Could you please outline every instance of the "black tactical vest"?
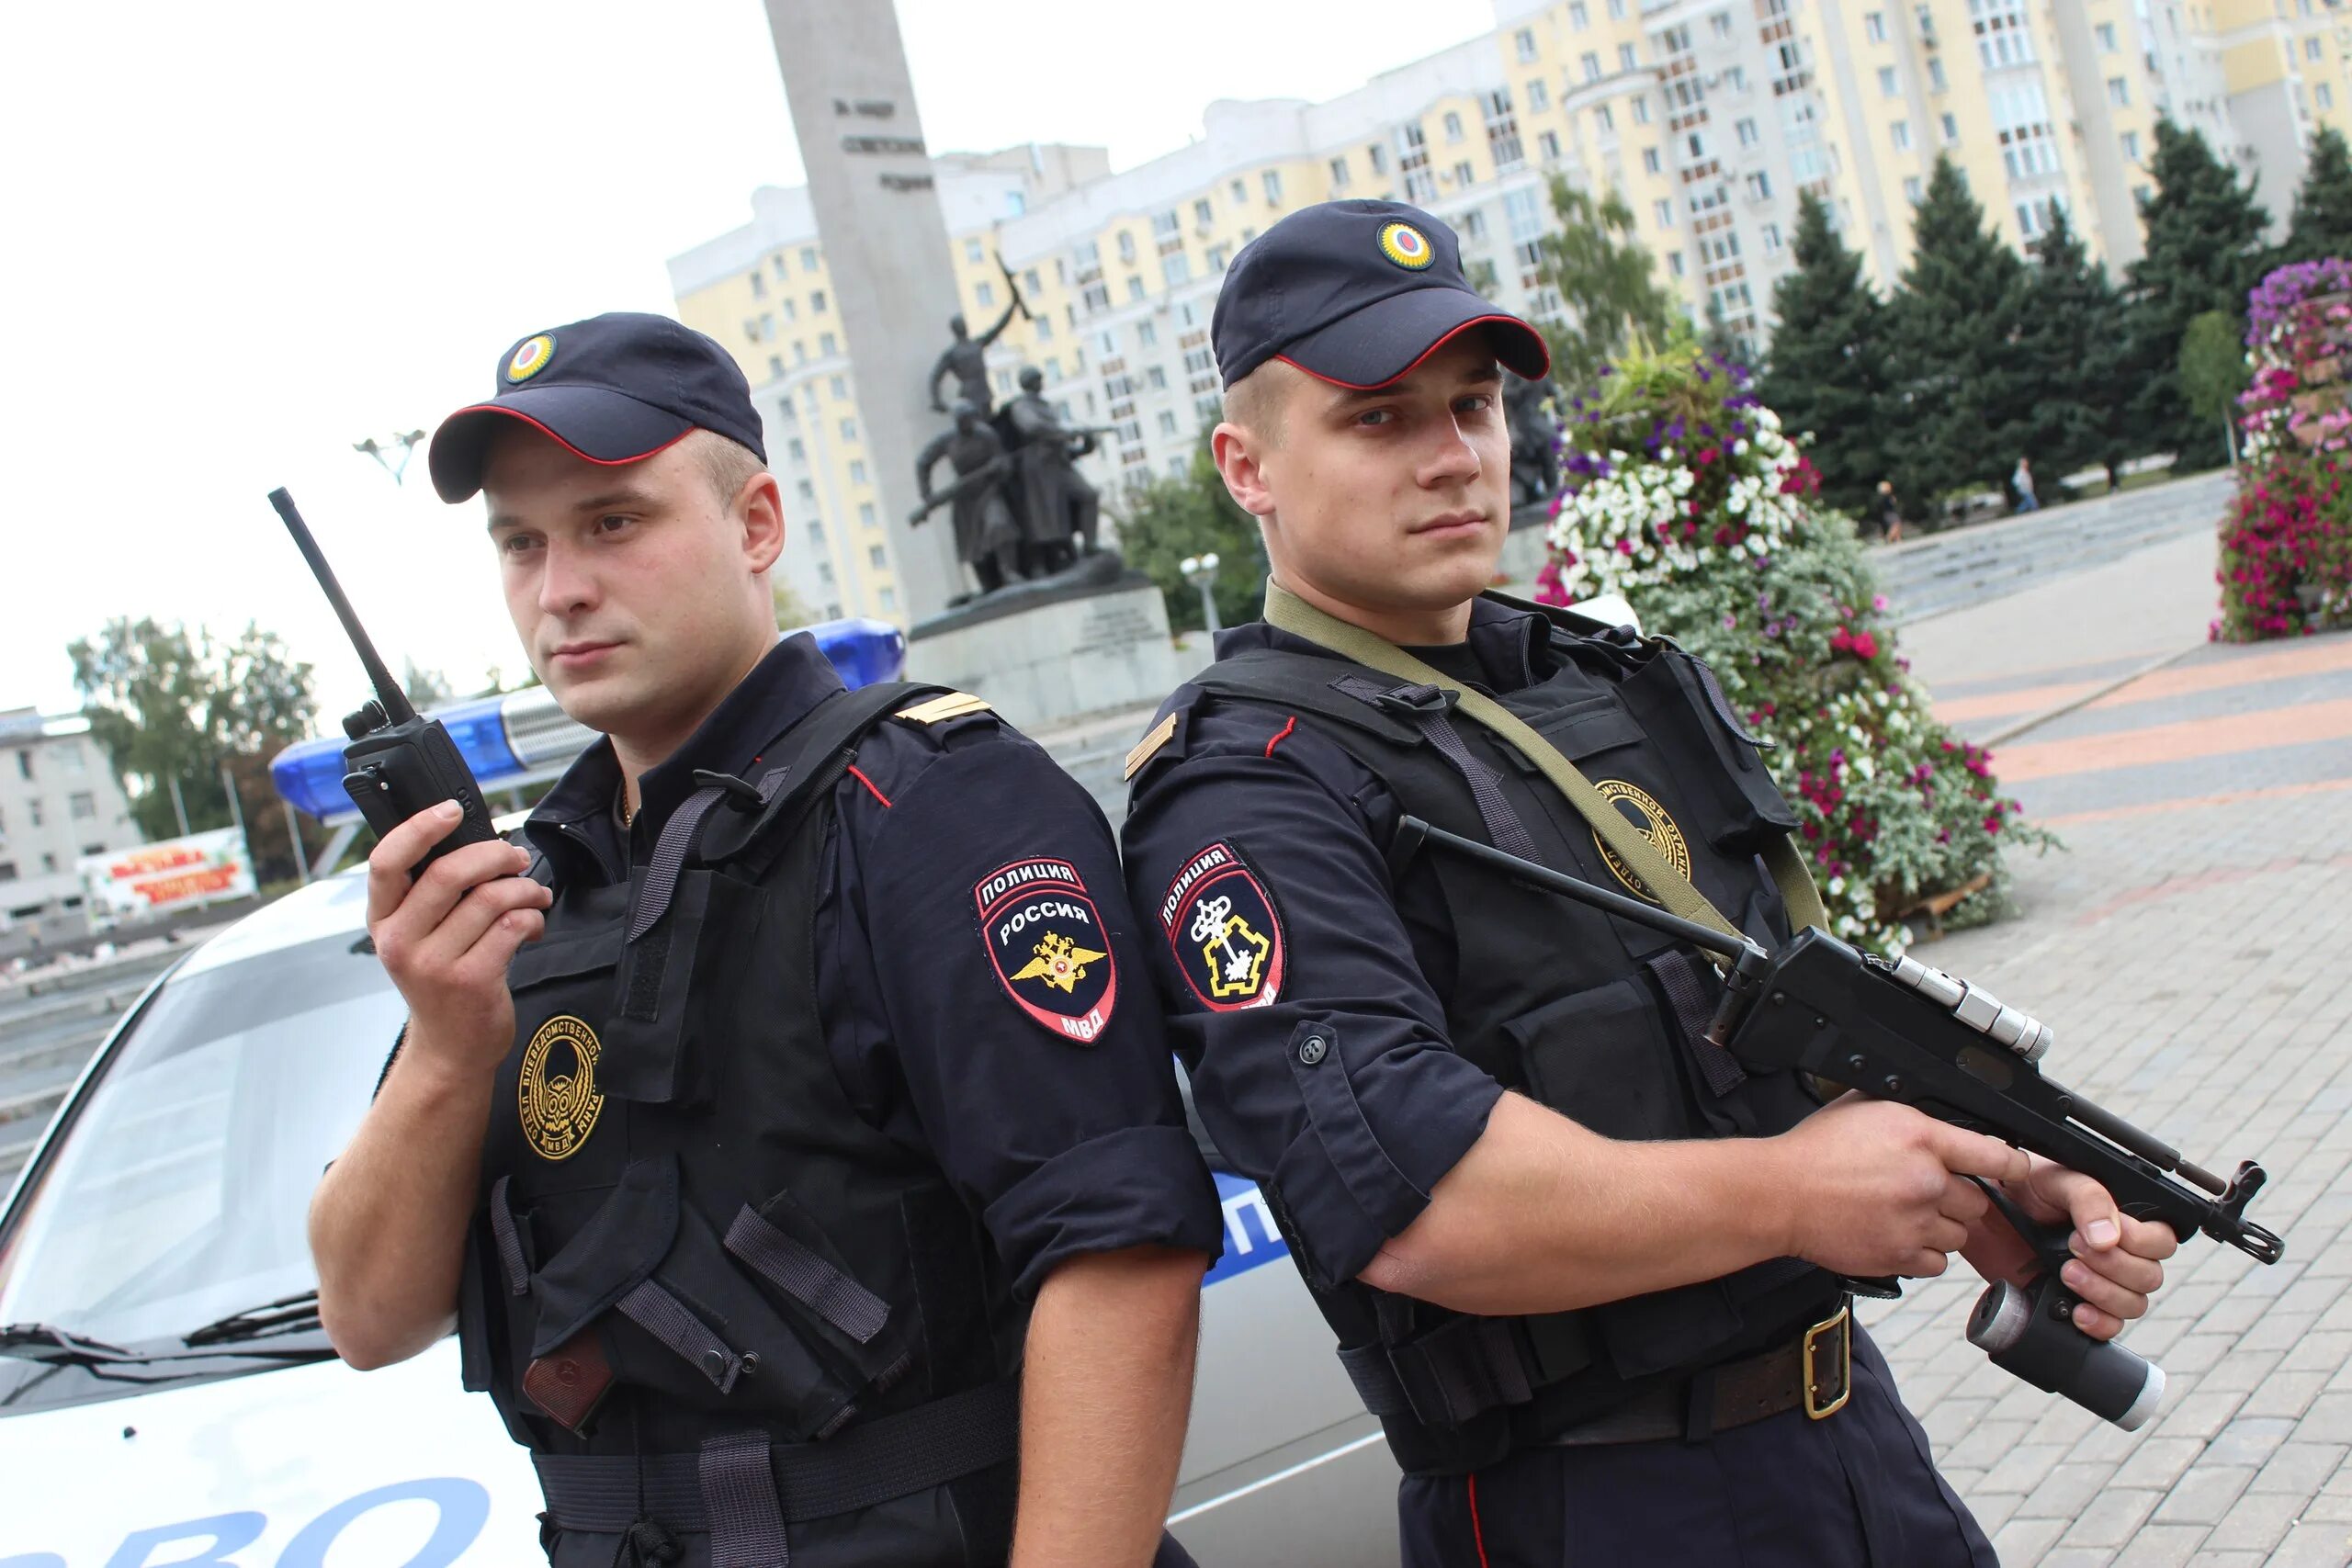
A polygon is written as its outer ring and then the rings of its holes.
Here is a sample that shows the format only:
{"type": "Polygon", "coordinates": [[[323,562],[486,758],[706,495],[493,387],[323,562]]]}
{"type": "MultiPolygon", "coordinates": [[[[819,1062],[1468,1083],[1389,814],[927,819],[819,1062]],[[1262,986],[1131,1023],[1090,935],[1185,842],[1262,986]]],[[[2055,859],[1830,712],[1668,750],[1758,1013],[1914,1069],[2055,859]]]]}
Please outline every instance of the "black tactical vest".
{"type": "Polygon", "coordinates": [[[493,1097],[460,1322],[468,1386],[487,1391],[539,1469],[552,1529],[620,1534],[642,1517],[675,1532],[708,1530],[712,1562],[792,1562],[806,1568],[1001,1564],[1009,1550],[1016,1442],[1012,1373],[1023,1326],[978,1224],[930,1159],[883,1136],[850,1104],[838,1082],[816,1011],[814,915],[833,790],[865,730],[928,689],[891,685],[833,695],[763,750],[758,780],[702,780],[626,884],[560,888],[541,941],[519,952],[509,971],[518,1029],[493,1097]]]}
{"type": "MultiPolygon", "coordinates": [[[[1453,1047],[1502,1082],[1611,1139],[1639,1140],[1770,1135],[1792,1126],[1818,1104],[1793,1074],[1755,1078],[1700,1037],[1721,990],[1712,964],[1675,940],[1515,881],[1466,857],[1426,850],[1458,943],[1457,980],[1445,1006],[1453,1047]]],[[[1341,1359],[1408,1472],[1455,1472],[1476,1468],[1649,1388],[1758,1348],[1816,1317],[1839,1287],[1826,1273],[1784,1258],[1713,1281],[1568,1313],[1502,1319],[1470,1316],[1349,1281],[1309,1283],[1340,1337],[1341,1359]]],[[[1566,754],[1725,916],[1771,948],[1789,939],[1787,913],[1758,851],[1797,822],[1704,666],[1668,642],[1579,635],[1555,615],[1549,640],[1559,669],[1545,681],[1497,699],[1566,754]]],[[[1615,890],[1645,891],[1532,762],[1453,707],[1443,687],[1411,686],[1334,655],[1259,649],[1215,663],[1191,682],[1222,701],[1262,705],[1276,725],[1294,716],[1353,755],[1391,791],[1404,813],[1615,890]]],[[[1298,1072],[1312,1116],[1317,1094],[1347,1092],[1332,1075],[1298,1072]]]]}

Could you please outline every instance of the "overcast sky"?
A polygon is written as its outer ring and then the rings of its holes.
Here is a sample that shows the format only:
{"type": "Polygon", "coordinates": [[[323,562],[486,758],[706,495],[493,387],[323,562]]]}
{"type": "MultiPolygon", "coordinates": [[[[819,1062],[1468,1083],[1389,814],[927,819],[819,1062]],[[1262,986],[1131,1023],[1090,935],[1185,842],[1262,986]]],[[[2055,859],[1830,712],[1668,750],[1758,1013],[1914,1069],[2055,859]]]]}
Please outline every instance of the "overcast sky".
{"type": "MultiPolygon", "coordinates": [[[[264,498],[276,484],[291,488],[386,655],[445,670],[462,691],[491,667],[522,668],[475,507],[443,508],[415,464],[403,489],[350,447],[359,437],[423,426],[488,390],[492,359],[523,333],[610,309],[672,310],[665,259],[747,220],[752,188],[802,179],[764,13],[759,0],[413,0],[401,4],[130,2],[9,6],[0,35],[0,295],[12,315],[0,337],[0,424],[14,500],[0,525],[0,705],[75,706],[65,644],[122,614],[233,630],[256,618],[318,666],[322,724],[359,699],[363,676],[264,498]]],[[[985,150],[1031,141],[1106,144],[1119,170],[1185,143],[1215,97],[1326,97],[1494,25],[1487,0],[1187,0],[1182,6],[1052,0],[899,0],[924,128],[935,150],[985,150]]]]}

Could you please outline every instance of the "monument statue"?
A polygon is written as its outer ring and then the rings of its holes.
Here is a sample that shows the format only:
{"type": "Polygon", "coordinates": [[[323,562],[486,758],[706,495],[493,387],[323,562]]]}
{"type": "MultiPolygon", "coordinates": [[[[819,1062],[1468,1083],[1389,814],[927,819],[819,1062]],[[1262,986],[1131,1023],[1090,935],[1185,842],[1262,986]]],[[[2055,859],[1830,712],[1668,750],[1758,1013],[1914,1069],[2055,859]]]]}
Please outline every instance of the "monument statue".
{"type": "Polygon", "coordinates": [[[1022,578],[1023,534],[1008,503],[1005,491],[1013,476],[1012,463],[998,433],[980,410],[967,400],[955,405],[956,427],[933,439],[917,457],[917,479],[923,504],[911,514],[910,524],[920,526],[939,505],[949,504],[957,557],[971,568],[984,594],[1022,578]],[[933,468],[944,456],[957,476],[945,491],[934,493],[932,481],[933,468]]]}
{"type": "Polygon", "coordinates": [[[1024,367],[1019,373],[1020,394],[1003,412],[1016,456],[1023,530],[1031,550],[1031,576],[1061,570],[1080,557],[1098,554],[1099,494],[1075,466],[1075,460],[1095,450],[1097,435],[1110,427],[1065,428],[1056,409],[1043,397],[1043,377],[1035,367],[1024,367]],[[1070,542],[1074,534],[1081,543],[1074,551],[1070,542]]]}
{"type": "Polygon", "coordinates": [[[965,318],[960,312],[951,317],[948,323],[953,341],[935,362],[928,381],[931,406],[936,413],[951,412],[941,397],[941,382],[952,375],[959,386],[959,401],[972,405],[985,418],[992,412],[993,400],[985,361],[986,350],[997,340],[1016,314],[1026,317],[1029,312],[1013,274],[999,261],[1012,299],[1001,315],[978,339],[971,336],[965,318]]]}
{"type": "Polygon", "coordinates": [[[1505,368],[1504,405],[1510,448],[1511,509],[1548,501],[1559,489],[1561,478],[1556,445],[1561,425],[1546,403],[1556,405],[1557,388],[1548,378],[1532,380],[1505,368]]]}

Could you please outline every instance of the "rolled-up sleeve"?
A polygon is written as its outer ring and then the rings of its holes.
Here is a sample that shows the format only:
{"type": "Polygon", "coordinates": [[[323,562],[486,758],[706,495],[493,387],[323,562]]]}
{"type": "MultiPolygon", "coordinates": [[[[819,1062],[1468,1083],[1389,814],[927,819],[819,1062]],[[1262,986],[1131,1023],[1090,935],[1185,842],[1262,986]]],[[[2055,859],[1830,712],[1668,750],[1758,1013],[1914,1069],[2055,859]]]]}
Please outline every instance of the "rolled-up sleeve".
{"type": "Polygon", "coordinates": [[[1137,795],[1124,831],[1130,897],[1150,931],[1147,945],[1204,1124],[1232,1168],[1267,1189],[1310,1276],[1327,1286],[1353,1278],[1427,1206],[1430,1190],[1481,1135],[1501,1086],[1449,1045],[1442,1003],[1418,961],[1376,829],[1363,806],[1377,782],[1340,749],[1306,730],[1281,730],[1252,712],[1193,710],[1180,756],[1154,766],[1137,795]],[[1253,934],[1268,941],[1251,993],[1246,945],[1253,934]]]}
{"type": "Polygon", "coordinates": [[[865,1019],[862,1077],[889,1081],[884,1115],[910,1116],[949,1180],[983,1219],[1020,1296],[1029,1298],[1054,1267],[1074,1256],[1155,1244],[1217,1255],[1224,1233],[1214,1186],[1183,1120],[1173,1062],[1127,906],[1111,832],[1091,798],[1039,750],[1016,736],[985,729],[961,745],[909,762],[905,740],[843,797],[840,900],[831,945],[840,973],[820,984],[849,995],[850,1028],[865,1019]]]}

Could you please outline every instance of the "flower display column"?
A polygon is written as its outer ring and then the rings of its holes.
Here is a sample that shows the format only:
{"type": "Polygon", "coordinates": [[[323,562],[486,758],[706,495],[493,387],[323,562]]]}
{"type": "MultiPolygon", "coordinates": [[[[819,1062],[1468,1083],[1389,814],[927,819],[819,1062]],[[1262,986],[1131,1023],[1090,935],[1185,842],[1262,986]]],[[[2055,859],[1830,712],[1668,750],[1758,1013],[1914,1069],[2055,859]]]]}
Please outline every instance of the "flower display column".
{"type": "Polygon", "coordinates": [[[1752,730],[1777,744],[1765,757],[1800,818],[1802,840],[1840,938],[1884,953],[1898,953],[1915,939],[1915,919],[1958,926],[1993,919],[2003,900],[2002,845],[2052,842],[2000,794],[1988,754],[1939,726],[1900,657],[1851,521],[1818,502],[1819,476],[1753,391],[1748,372],[1697,349],[1679,347],[1616,366],[1595,394],[1572,402],[1563,434],[1565,482],[1550,528],[1551,558],[1539,579],[1538,597],[1560,604],[1613,592],[1633,604],[1648,632],[1667,634],[1709,663],[1752,730]]]}
{"type": "Polygon", "coordinates": [[[2222,612],[2211,629],[2215,638],[2242,641],[2309,634],[2352,623],[2352,502],[2344,486],[2352,449],[2352,263],[2333,258],[2278,268],[2249,295],[2248,350],[2255,375],[2239,401],[2245,441],[2239,487],[2222,531],[2219,571],[2222,612]]]}

